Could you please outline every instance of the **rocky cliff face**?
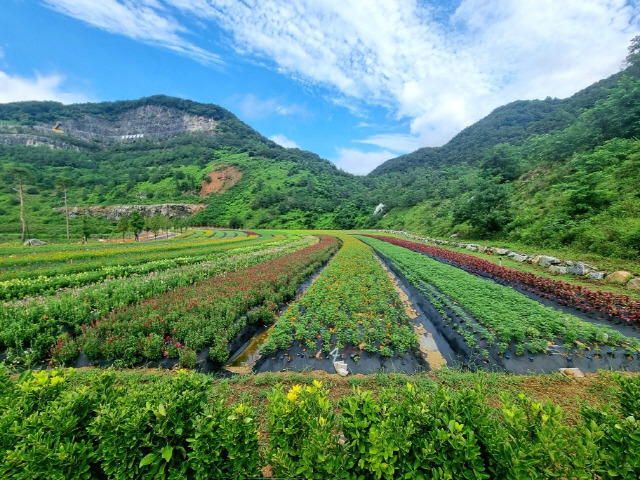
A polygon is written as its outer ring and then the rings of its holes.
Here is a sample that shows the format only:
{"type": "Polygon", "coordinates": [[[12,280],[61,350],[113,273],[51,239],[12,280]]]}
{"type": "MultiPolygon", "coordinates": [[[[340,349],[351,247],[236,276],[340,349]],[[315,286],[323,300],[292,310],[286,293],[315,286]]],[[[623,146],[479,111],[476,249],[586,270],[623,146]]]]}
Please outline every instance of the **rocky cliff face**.
{"type": "MultiPolygon", "coordinates": [[[[70,218],[74,218],[86,214],[97,217],[103,217],[112,221],[117,221],[124,217],[129,217],[134,210],[138,210],[144,218],[159,214],[171,218],[186,218],[200,211],[205,205],[199,204],[166,203],[168,204],[148,205],[125,205],[103,206],[69,207],[69,214],[70,218]]],[[[53,210],[64,213],[64,207],[57,207],[53,210]]]]}
{"type": "Polygon", "coordinates": [[[210,118],[188,114],[175,109],[162,106],[146,105],[124,112],[117,120],[113,121],[90,115],[86,115],[80,120],[71,119],[58,121],[52,125],[19,126],[4,126],[0,132],[0,143],[15,145],[44,145],[53,148],[67,148],[78,149],[78,147],[67,143],[70,138],[78,139],[106,146],[116,143],[137,141],[143,139],[168,138],[192,132],[203,132],[214,135],[218,122],[210,118]]]}

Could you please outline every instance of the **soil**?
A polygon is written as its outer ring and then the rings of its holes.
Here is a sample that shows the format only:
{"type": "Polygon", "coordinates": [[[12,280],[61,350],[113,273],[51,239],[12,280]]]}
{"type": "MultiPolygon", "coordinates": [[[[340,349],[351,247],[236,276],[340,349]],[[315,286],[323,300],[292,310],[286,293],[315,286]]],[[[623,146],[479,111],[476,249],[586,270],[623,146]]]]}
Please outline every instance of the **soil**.
{"type": "Polygon", "coordinates": [[[236,167],[225,164],[220,164],[213,170],[206,174],[211,178],[211,183],[203,179],[201,189],[199,193],[199,197],[205,197],[213,193],[222,193],[238,182],[242,177],[243,173],[236,167]]]}

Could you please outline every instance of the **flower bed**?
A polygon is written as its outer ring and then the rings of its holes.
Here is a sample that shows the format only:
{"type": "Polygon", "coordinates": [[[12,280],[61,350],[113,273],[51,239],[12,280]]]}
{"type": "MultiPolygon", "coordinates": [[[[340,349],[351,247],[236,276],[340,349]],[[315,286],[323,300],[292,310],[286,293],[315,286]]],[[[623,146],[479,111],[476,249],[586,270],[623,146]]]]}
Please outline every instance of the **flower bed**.
{"type": "Polygon", "coordinates": [[[235,244],[235,248],[227,250],[214,256],[214,260],[141,276],[109,279],[97,285],[78,287],[59,292],[55,295],[5,303],[0,311],[0,352],[6,347],[9,361],[29,364],[44,357],[58,336],[66,329],[74,334],[80,334],[80,326],[108,314],[115,309],[123,308],[144,299],[162,294],[173,289],[189,286],[213,276],[249,267],[264,261],[282,256],[306,245],[308,241],[299,241],[295,236],[281,237],[249,244],[235,244]]]}
{"type": "Polygon", "coordinates": [[[194,353],[209,347],[209,358],[222,363],[228,356],[227,344],[243,329],[247,322],[270,322],[277,307],[294,296],[298,286],[338,248],[337,238],[322,236],[320,242],[291,254],[238,271],[216,276],[192,286],[180,288],[159,296],[148,299],[133,306],[121,308],[86,326],[78,342],[89,359],[103,358],[129,365],[141,360],[156,360],[162,357],[182,359],[187,351],[193,360],[194,353]]]}
{"type": "Polygon", "coordinates": [[[596,345],[626,346],[629,356],[640,351],[640,342],[636,339],[631,339],[612,329],[586,322],[541,304],[512,289],[472,275],[458,268],[436,261],[429,257],[393,244],[372,238],[365,238],[367,242],[392,262],[395,267],[415,286],[419,289],[440,312],[453,329],[459,332],[472,348],[484,351],[489,356],[489,348],[499,344],[500,354],[504,354],[509,344],[516,344],[516,352],[521,355],[527,350],[532,354],[546,352],[549,346],[555,343],[563,344],[569,355],[574,348],[585,350],[596,345]]]}
{"type": "Polygon", "coordinates": [[[628,323],[640,323],[640,301],[632,299],[628,296],[601,291],[593,291],[585,287],[575,285],[498,265],[471,255],[456,252],[442,248],[392,237],[371,235],[370,237],[396,245],[443,260],[467,269],[471,272],[508,282],[514,285],[522,286],[532,292],[539,293],[545,298],[556,301],[560,304],[574,307],[587,312],[599,312],[603,318],[609,318],[618,317],[628,323]]]}
{"type": "Polygon", "coordinates": [[[1,266],[5,269],[0,274],[0,297],[9,300],[34,295],[50,294],[61,288],[90,284],[112,277],[123,277],[160,271],[179,266],[202,262],[211,259],[217,254],[235,248],[239,245],[259,241],[257,235],[222,240],[202,241],[194,243],[180,243],[168,245],[147,244],[130,247],[121,246],[117,249],[93,249],[89,254],[85,251],[66,251],[53,257],[48,254],[44,256],[22,257],[12,262],[8,260],[1,266]]]}
{"type": "Polygon", "coordinates": [[[326,354],[335,348],[341,349],[347,345],[372,353],[379,353],[386,357],[409,350],[416,346],[417,340],[400,301],[388,276],[374,256],[372,249],[353,237],[344,236],[342,248],[313,284],[307,290],[278,320],[261,351],[266,354],[289,348],[294,341],[300,343],[307,356],[312,356],[321,350],[326,354]]]}

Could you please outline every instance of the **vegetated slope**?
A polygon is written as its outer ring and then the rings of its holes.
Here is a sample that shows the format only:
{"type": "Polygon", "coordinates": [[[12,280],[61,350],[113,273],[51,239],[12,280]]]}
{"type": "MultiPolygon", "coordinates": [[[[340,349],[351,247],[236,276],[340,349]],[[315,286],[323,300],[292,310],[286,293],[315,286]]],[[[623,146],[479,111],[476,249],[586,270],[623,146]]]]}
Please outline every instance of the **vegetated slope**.
{"type": "Polygon", "coordinates": [[[499,108],[485,118],[463,131],[443,147],[423,149],[387,162],[372,172],[370,179],[377,184],[378,200],[387,206],[387,215],[379,221],[382,226],[405,229],[437,236],[448,236],[454,233],[466,238],[492,238],[554,248],[569,246],[575,250],[622,258],[637,258],[640,251],[640,143],[636,139],[640,130],[640,64],[603,80],[565,100],[518,101],[499,108]],[[393,196],[386,196],[384,192],[394,192],[393,196]]]}
{"type": "MultiPolygon", "coordinates": [[[[319,227],[326,228],[364,226],[373,207],[366,197],[363,182],[356,177],[339,170],[329,162],[309,152],[284,148],[267,139],[221,107],[163,96],[155,96],[132,101],[64,105],[54,102],[23,102],[0,105],[0,170],[7,172],[12,165],[25,166],[31,171],[26,183],[26,214],[31,235],[60,235],[64,230],[64,217],[51,208],[63,206],[64,191],[56,186],[60,177],[71,179],[67,194],[69,206],[153,204],[176,202],[209,204],[192,221],[197,224],[226,225],[233,219],[238,226],[319,227]],[[210,181],[211,173],[229,166],[242,173],[242,178],[222,191],[201,198],[202,182],[210,181]]],[[[19,209],[14,180],[7,177],[0,188],[0,234],[20,233],[19,209]]],[[[97,227],[103,230],[115,229],[114,222],[101,221],[97,227]]],[[[71,227],[77,231],[80,222],[76,220],[71,227]]]]}

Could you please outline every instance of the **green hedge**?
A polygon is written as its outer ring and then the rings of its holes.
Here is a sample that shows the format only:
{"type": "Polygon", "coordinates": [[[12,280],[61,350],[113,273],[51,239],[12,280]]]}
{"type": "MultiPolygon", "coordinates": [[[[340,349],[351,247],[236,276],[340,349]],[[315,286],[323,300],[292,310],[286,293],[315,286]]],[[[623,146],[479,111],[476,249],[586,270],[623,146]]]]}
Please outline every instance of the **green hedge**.
{"type": "Polygon", "coordinates": [[[403,388],[386,388],[375,392],[357,390],[337,402],[331,401],[328,388],[316,380],[307,385],[297,385],[287,391],[279,384],[266,396],[266,442],[259,435],[257,408],[230,401],[208,376],[182,372],[169,376],[121,376],[112,370],[80,374],[69,371],[24,372],[19,379],[10,380],[4,367],[0,364],[0,479],[191,479],[264,477],[262,468],[268,464],[275,478],[406,479],[638,479],[640,472],[640,377],[616,377],[620,388],[614,405],[603,407],[583,407],[581,420],[574,424],[564,421],[562,409],[548,402],[537,402],[522,394],[502,397],[500,407],[490,407],[480,386],[455,390],[439,386],[429,391],[410,384],[403,388]]]}

